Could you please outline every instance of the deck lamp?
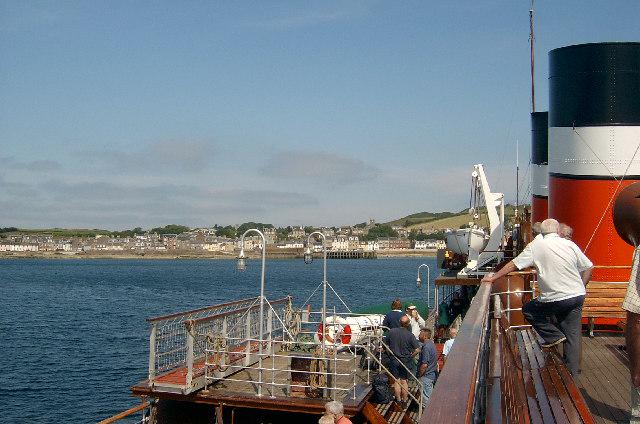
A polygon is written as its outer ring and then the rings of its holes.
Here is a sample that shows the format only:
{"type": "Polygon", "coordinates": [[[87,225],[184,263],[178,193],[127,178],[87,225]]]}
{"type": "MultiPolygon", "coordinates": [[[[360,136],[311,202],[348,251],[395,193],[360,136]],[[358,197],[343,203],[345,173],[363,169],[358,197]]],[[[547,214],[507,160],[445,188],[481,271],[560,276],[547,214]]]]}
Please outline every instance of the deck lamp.
{"type": "MultiPolygon", "coordinates": [[[[326,237],[321,231],[315,231],[309,234],[307,242],[307,248],[305,253],[304,258],[306,264],[310,264],[312,262],[313,258],[310,247],[311,245],[311,238],[316,235],[322,239],[323,255],[323,294],[322,317],[322,325],[326,327],[326,301],[327,279],[327,260],[326,237]]],[[[326,337],[322,337],[322,349],[324,353],[326,346],[326,337]]]]}
{"type": "Polygon", "coordinates": [[[307,248],[304,254],[304,260],[305,264],[311,264],[313,261],[313,256],[311,252],[311,250],[307,245],[307,248]]]}
{"type": "Polygon", "coordinates": [[[242,248],[237,258],[237,263],[236,267],[237,271],[242,272],[243,272],[247,269],[246,262],[246,257],[244,253],[244,249],[242,248]]]}
{"type": "Polygon", "coordinates": [[[422,279],[421,281],[420,275],[420,271],[422,267],[426,267],[427,269],[426,290],[427,288],[427,306],[430,307],[430,293],[429,289],[430,277],[430,269],[429,265],[422,263],[418,268],[417,274],[416,285],[418,288],[421,287],[422,279]]]}
{"type": "Polygon", "coordinates": [[[265,279],[266,246],[266,239],[264,235],[260,230],[253,228],[254,229],[249,229],[242,234],[240,241],[240,252],[238,257],[237,268],[238,271],[244,271],[246,268],[246,258],[244,252],[244,243],[246,235],[251,232],[257,233],[262,238],[262,259],[260,295],[259,324],[258,364],[258,381],[258,396],[262,396],[263,370],[263,356],[264,334],[264,305],[266,300],[264,295],[265,279]]]}

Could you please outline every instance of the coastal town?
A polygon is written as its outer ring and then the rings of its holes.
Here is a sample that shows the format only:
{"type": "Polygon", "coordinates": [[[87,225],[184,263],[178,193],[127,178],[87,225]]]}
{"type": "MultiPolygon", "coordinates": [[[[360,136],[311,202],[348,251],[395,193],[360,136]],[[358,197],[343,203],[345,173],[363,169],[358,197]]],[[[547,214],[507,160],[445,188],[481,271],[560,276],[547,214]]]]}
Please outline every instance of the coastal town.
{"type": "MultiPolygon", "coordinates": [[[[17,229],[5,229],[0,235],[0,255],[7,256],[106,256],[210,256],[215,257],[235,256],[240,249],[240,233],[248,224],[237,226],[198,228],[190,228],[178,226],[169,226],[146,231],[140,229],[119,233],[76,235],[62,235],[52,231],[21,231],[17,229]],[[176,227],[180,230],[169,234],[176,227]]],[[[279,256],[296,255],[306,248],[309,236],[313,231],[321,232],[326,238],[325,242],[327,250],[331,252],[367,252],[369,257],[374,257],[378,254],[429,254],[444,246],[441,233],[426,234],[400,226],[391,226],[371,221],[353,226],[320,228],[299,226],[276,228],[268,224],[258,224],[264,235],[267,251],[279,256]]],[[[261,236],[251,235],[244,239],[244,249],[248,252],[261,250],[263,242],[261,236]]],[[[311,248],[313,252],[322,252],[322,240],[311,237],[311,248]]]]}

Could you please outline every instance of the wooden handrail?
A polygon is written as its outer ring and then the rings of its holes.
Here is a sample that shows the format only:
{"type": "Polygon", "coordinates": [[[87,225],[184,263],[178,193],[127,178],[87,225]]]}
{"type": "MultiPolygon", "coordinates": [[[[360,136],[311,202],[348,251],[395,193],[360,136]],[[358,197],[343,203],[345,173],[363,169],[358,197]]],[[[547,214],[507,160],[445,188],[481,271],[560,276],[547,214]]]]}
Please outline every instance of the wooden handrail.
{"type": "Polygon", "coordinates": [[[434,423],[451,424],[471,423],[473,419],[474,399],[483,340],[485,339],[488,324],[491,289],[491,283],[482,283],[477,293],[473,299],[440,376],[432,394],[427,408],[420,421],[421,424],[430,424],[434,423]]]}
{"type": "Polygon", "coordinates": [[[135,413],[143,410],[149,406],[149,402],[144,401],[141,405],[139,405],[131,408],[118,414],[101,421],[97,424],[109,424],[131,415],[135,413]]]}

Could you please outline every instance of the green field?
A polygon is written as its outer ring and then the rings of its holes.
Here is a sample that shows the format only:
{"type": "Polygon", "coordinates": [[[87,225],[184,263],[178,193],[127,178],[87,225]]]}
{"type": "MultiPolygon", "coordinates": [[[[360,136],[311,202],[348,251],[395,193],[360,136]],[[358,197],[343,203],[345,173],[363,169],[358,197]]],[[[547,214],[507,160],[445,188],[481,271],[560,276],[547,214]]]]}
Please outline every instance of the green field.
{"type": "MultiPolygon", "coordinates": [[[[428,234],[438,232],[448,228],[458,228],[469,224],[473,219],[466,209],[458,213],[444,212],[437,213],[423,212],[414,214],[386,223],[392,226],[401,226],[411,230],[421,231],[428,234]]],[[[515,215],[515,207],[512,205],[505,205],[505,220],[508,222],[513,222],[515,215]]],[[[488,221],[486,213],[484,208],[480,210],[480,219],[478,224],[481,226],[488,226],[488,221]]]]}
{"type": "Polygon", "coordinates": [[[94,237],[97,235],[108,235],[112,233],[108,230],[92,229],[73,229],[51,228],[46,229],[18,229],[14,231],[3,231],[2,236],[17,235],[41,235],[45,234],[60,238],[77,237],[94,237]]]}

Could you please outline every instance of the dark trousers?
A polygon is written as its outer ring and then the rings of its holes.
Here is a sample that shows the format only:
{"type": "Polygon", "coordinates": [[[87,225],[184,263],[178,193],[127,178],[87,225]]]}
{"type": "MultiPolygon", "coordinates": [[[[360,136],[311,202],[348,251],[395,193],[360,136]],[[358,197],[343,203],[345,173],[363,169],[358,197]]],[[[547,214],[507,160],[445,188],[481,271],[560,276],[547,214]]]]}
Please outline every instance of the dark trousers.
{"type": "Polygon", "coordinates": [[[523,313],[525,318],[545,341],[547,343],[552,343],[564,337],[567,339],[564,345],[564,353],[565,361],[570,372],[574,376],[578,375],[581,344],[581,323],[582,309],[584,301],[584,296],[578,296],[569,299],[553,302],[541,302],[536,299],[527,303],[523,307],[523,313]],[[552,322],[551,317],[556,319],[552,322]]]}

